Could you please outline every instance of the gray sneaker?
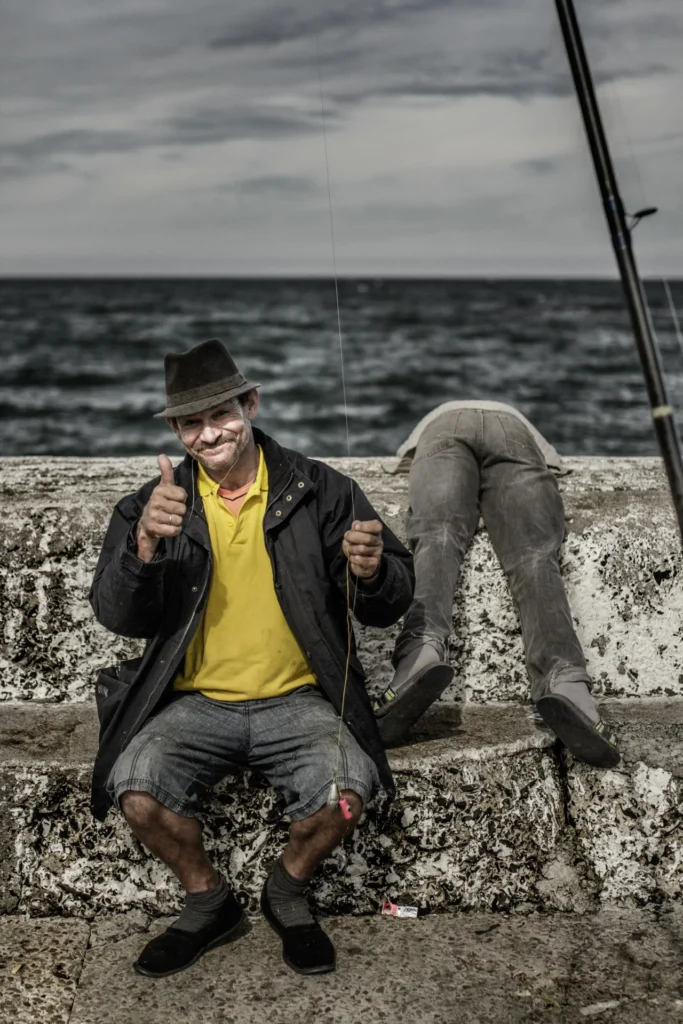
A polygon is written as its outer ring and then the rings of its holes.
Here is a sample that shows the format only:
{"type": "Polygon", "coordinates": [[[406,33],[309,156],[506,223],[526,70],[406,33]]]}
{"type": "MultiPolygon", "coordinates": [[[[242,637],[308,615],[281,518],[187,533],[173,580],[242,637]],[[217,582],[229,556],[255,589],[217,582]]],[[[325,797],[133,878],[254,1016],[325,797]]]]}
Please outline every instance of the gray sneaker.
{"type": "Polygon", "coordinates": [[[431,644],[424,644],[409,654],[399,662],[391,684],[373,705],[381,738],[386,747],[397,746],[404,740],[409,730],[431,705],[438,699],[453,680],[454,670],[442,661],[438,652],[431,644]]]}
{"type": "Polygon", "coordinates": [[[551,692],[537,699],[535,707],[542,720],[555,734],[577,759],[594,766],[607,768],[616,766],[620,760],[616,737],[609,725],[600,718],[596,708],[594,717],[563,692],[551,692]]]}

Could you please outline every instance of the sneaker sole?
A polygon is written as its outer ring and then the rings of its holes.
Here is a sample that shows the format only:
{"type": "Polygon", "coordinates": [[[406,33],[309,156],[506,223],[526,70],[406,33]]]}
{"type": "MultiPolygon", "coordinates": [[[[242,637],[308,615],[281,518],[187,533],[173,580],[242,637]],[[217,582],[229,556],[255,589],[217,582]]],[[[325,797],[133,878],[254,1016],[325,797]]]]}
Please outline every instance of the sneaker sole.
{"type": "Polygon", "coordinates": [[[228,943],[240,937],[245,925],[247,921],[246,915],[243,913],[239,921],[231,929],[219,936],[200,950],[192,959],[182,966],[163,972],[153,972],[143,967],[139,966],[137,962],[133,964],[135,971],[141,975],[152,978],[161,978],[173,975],[187,969],[193,965],[204,955],[208,952],[220,946],[228,943]]]}
{"type": "Polygon", "coordinates": [[[454,678],[454,669],[447,665],[439,664],[427,668],[413,678],[410,683],[392,700],[376,713],[376,718],[382,740],[386,747],[396,746],[402,742],[411,727],[443,693],[454,678]]]}
{"type": "MultiPolygon", "coordinates": [[[[594,723],[567,698],[558,694],[550,694],[539,699],[536,703],[536,708],[544,722],[555,734],[576,758],[593,766],[607,768],[614,767],[619,764],[620,754],[617,746],[601,733],[594,723]]],[[[611,730],[601,721],[596,724],[606,731],[607,736],[612,736],[611,730]]]]}
{"type": "Polygon", "coordinates": [[[307,976],[333,972],[336,968],[336,960],[330,965],[325,965],[314,968],[305,969],[297,967],[282,954],[282,959],[286,966],[298,974],[307,976]]]}

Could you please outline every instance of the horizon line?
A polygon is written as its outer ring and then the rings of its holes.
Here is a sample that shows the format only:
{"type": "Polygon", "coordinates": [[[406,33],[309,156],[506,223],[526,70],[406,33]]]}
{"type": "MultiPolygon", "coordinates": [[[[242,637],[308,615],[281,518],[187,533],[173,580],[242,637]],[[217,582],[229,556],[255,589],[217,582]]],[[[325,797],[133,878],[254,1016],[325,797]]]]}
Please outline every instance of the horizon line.
{"type": "MultiPolygon", "coordinates": [[[[39,272],[35,273],[0,273],[0,282],[27,281],[190,281],[259,281],[268,282],[291,281],[335,281],[334,273],[216,273],[139,273],[135,274],[117,273],[65,273],[39,272]]],[[[556,282],[565,281],[611,283],[622,284],[619,275],[564,273],[515,274],[495,273],[465,274],[388,273],[370,272],[369,273],[337,274],[337,281],[393,280],[398,281],[509,281],[520,282],[541,281],[556,282]]],[[[665,280],[672,283],[683,283],[683,273],[674,275],[660,274],[639,275],[642,282],[659,282],[665,280]]]]}

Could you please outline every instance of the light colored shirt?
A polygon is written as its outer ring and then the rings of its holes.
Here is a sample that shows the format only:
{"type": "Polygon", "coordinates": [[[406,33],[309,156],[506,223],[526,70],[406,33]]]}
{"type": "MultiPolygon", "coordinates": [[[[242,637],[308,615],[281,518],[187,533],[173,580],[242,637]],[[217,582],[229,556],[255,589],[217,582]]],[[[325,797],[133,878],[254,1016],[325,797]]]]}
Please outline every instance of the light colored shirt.
{"type": "Polygon", "coordinates": [[[202,618],[185,656],[183,668],[174,684],[174,690],[197,690],[211,698],[229,701],[241,701],[281,696],[300,686],[316,684],[316,679],[284,616],[275,591],[272,564],[266,547],[263,524],[268,498],[268,475],[263,453],[260,449],[258,473],[237,515],[232,513],[218,494],[218,486],[200,466],[198,476],[198,487],[207,521],[213,557],[213,570],[209,593],[202,618]]]}
{"type": "Polygon", "coordinates": [[[417,424],[406,441],[402,443],[397,452],[400,461],[392,472],[396,473],[409,472],[419,439],[426,427],[445,413],[466,409],[498,412],[513,415],[529,429],[544,458],[548,468],[560,475],[566,473],[561,457],[557,451],[519,411],[510,405],[494,401],[453,401],[444,403],[431,411],[417,424]]]}

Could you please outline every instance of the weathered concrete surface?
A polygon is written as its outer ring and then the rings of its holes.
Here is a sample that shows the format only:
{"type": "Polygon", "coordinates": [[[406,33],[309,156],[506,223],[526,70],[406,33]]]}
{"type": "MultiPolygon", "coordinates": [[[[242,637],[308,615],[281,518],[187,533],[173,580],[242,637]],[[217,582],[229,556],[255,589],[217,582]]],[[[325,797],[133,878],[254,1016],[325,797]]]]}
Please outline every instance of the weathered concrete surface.
{"type": "MultiPolygon", "coordinates": [[[[525,708],[515,704],[434,707],[410,744],[389,754],[399,790],[386,821],[380,807],[372,808],[349,846],[324,865],[315,889],[319,907],[335,912],[372,913],[386,896],[435,909],[499,909],[525,906],[584,912],[601,902],[663,902],[681,897],[683,699],[604,701],[603,712],[620,730],[623,760],[617,771],[603,772],[557,758],[551,734],[533,725],[525,708]]],[[[135,908],[151,913],[170,912],[178,906],[179,890],[165,869],[146,854],[113,811],[103,826],[88,815],[88,788],[97,727],[89,704],[57,706],[6,704],[0,736],[0,831],[4,844],[0,910],[82,915],[135,908]]],[[[279,819],[273,792],[255,776],[240,775],[221,784],[203,814],[207,844],[233,883],[255,901],[268,865],[285,842],[287,825],[279,819]]]]}
{"type": "MultiPolygon", "coordinates": [[[[524,903],[547,905],[553,901],[534,884],[559,854],[563,824],[562,796],[556,759],[545,752],[553,738],[533,725],[523,708],[513,704],[495,707],[467,706],[462,727],[458,708],[448,706],[432,714],[423,732],[408,746],[390,754],[400,792],[385,821],[382,807],[371,808],[350,845],[325,864],[315,886],[318,906],[339,912],[372,913],[387,895],[416,900],[423,906],[469,908],[503,908],[524,903]]],[[[90,916],[96,911],[139,907],[151,913],[170,912],[178,905],[178,889],[168,872],[139,846],[118,814],[111,813],[104,826],[92,819],[87,808],[93,735],[89,705],[58,708],[51,735],[63,724],[62,745],[54,739],[38,760],[25,755],[41,725],[28,725],[31,709],[7,704],[6,732],[24,737],[22,754],[15,741],[0,757],[0,832],[8,837],[4,910],[25,910],[34,915],[60,913],[90,916]],[[77,760],[64,760],[66,751],[77,760]]],[[[268,865],[282,847],[288,829],[278,813],[273,792],[255,775],[240,775],[219,786],[204,815],[207,844],[236,887],[246,890],[254,905],[268,865]]]]}
{"type": "MultiPolygon", "coordinates": [[[[88,700],[96,673],[103,665],[138,653],[139,644],[109,635],[94,622],[86,597],[103,533],[114,503],[156,473],[156,459],[21,459],[0,459],[0,699],[88,700]]],[[[682,693],[683,576],[679,542],[664,477],[657,459],[568,459],[573,473],[559,482],[566,502],[568,534],[563,561],[567,588],[576,624],[600,692],[615,696],[652,696],[682,693]]],[[[504,577],[484,531],[475,537],[455,606],[451,657],[459,676],[446,701],[463,691],[473,701],[526,699],[528,692],[518,620],[504,577]]],[[[357,478],[389,525],[402,537],[408,478],[387,473],[394,459],[339,459],[328,461],[357,478]]],[[[388,682],[394,631],[362,630],[361,653],[375,689],[388,682]]]]}
{"type": "Polygon", "coordinates": [[[85,922],[58,920],[27,921],[17,918],[0,918],[0,1023],[5,1024],[68,1024],[85,953],[88,944],[90,929],[85,922]]]}
{"type": "MultiPolygon", "coordinates": [[[[165,1024],[169,1019],[194,1024],[219,1021],[223,1024],[288,1024],[293,1020],[355,1024],[382,1024],[387,1021],[414,1024],[525,1024],[548,1022],[559,1024],[679,1024],[683,1019],[683,915],[680,909],[667,913],[606,911],[580,918],[562,915],[442,915],[405,921],[377,917],[331,920],[324,922],[337,947],[337,972],[316,978],[298,977],[281,963],[279,941],[259,918],[249,934],[232,944],[209,953],[188,971],[158,982],[138,976],[130,967],[145,942],[169,922],[156,920],[146,932],[144,919],[122,915],[98,922],[92,930],[69,1024],[165,1024]]],[[[55,960],[63,955],[64,943],[55,942],[55,960]]],[[[82,943],[73,941],[74,955],[82,956],[82,943]]],[[[53,922],[68,937],[66,921],[53,922]]],[[[39,1024],[49,1018],[32,1017],[39,1024]]]]}
{"type": "Polygon", "coordinates": [[[576,831],[578,853],[598,885],[603,900],[633,900],[650,905],[683,895],[683,700],[658,702],[606,702],[605,707],[620,736],[626,754],[625,763],[613,771],[596,772],[574,761],[567,767],[567,813],[576,831]]]}

